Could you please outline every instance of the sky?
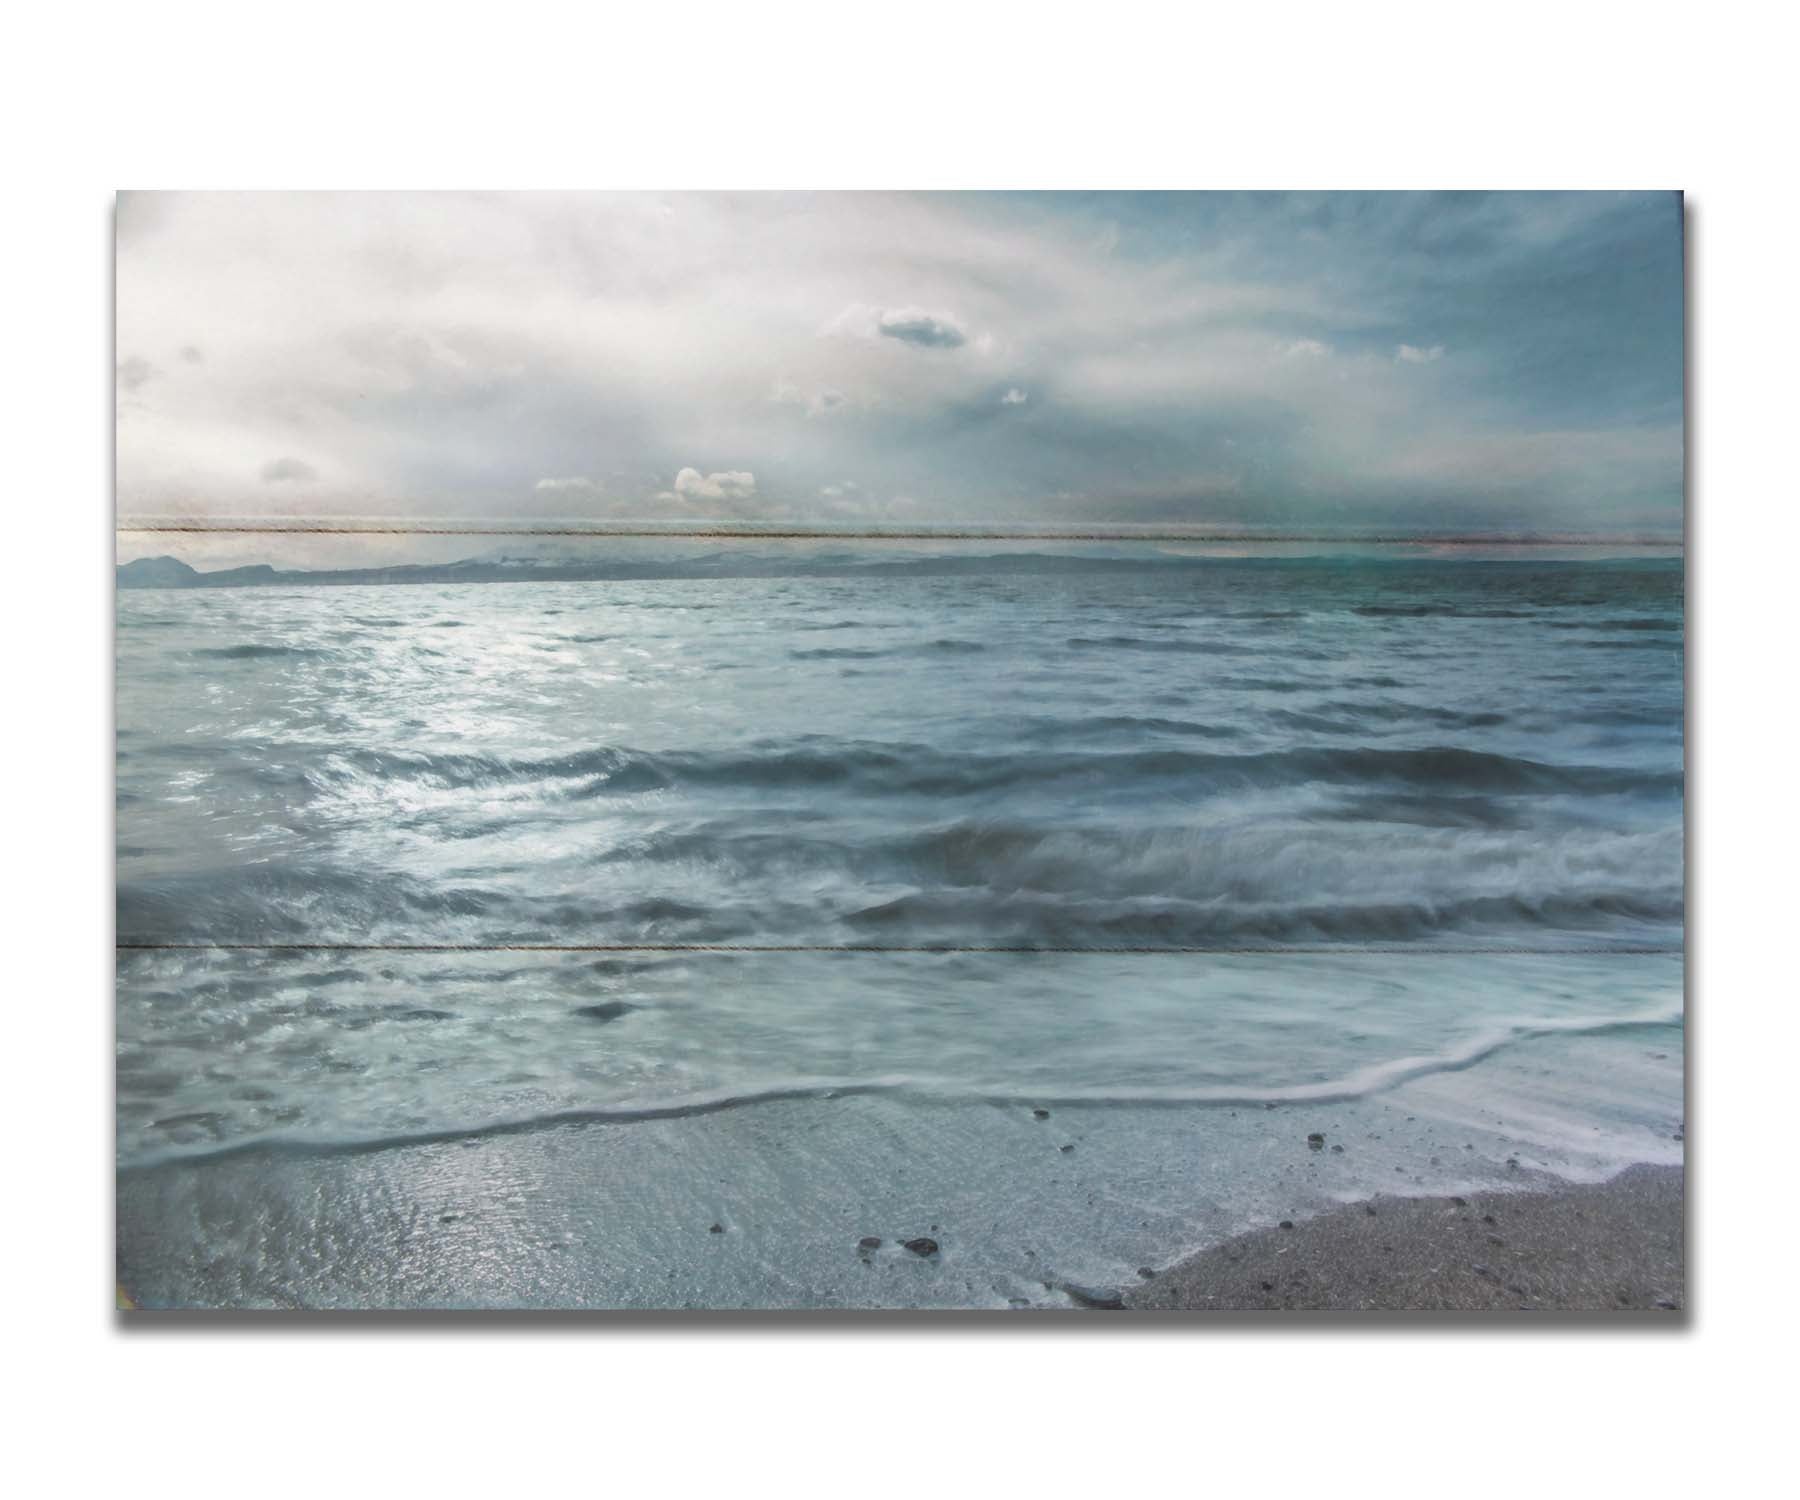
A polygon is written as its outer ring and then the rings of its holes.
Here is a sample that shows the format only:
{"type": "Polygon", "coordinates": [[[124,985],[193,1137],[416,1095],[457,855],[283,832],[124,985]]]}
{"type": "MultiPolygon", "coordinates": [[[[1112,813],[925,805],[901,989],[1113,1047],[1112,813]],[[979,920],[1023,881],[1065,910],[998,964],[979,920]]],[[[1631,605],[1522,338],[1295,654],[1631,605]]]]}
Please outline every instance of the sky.
{"type": "Polygon", "coordinates": [[[126,193],[117,203],[117,494],[119,518],[387,518],[909,525],[1134,525],[1426,535],[1538,534],[1680,537],[1683,499],[1682,211],[1678,194],[392,194],[126,193]]]}

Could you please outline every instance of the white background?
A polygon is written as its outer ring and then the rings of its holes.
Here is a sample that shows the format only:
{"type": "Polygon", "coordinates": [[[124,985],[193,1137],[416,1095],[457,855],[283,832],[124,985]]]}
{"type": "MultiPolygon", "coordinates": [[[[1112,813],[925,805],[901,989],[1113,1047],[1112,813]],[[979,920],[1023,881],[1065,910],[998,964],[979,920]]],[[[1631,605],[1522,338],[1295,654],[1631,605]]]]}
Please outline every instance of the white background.
{"type": "Polygon", "coordinates": [[[37,6],[10,14],[0,104],[7,157],[0,471],[6,676],[3,1047],[7,1465],[17,1493],[268,1494],[831,1491],[854,1496],[1173,1492],[1734,1493],[1790,1475],[1797,1129],[1793,966],[1796,540],[1792,38],[1776,35],[1776,6],[1265,4],[1253,20],[1145,5],[656,6],[651,21],[578,5],[164,4],[37,6]],[[1685,1326],[1327,1322],[1148,1324],[1100,1315],[1010,1321],[680,1322],[123,1326],[111,1311],[110,211],[124,187],[1420,187],[1685,187],[1691,254],[1691,1319],[1685,1326]]]}

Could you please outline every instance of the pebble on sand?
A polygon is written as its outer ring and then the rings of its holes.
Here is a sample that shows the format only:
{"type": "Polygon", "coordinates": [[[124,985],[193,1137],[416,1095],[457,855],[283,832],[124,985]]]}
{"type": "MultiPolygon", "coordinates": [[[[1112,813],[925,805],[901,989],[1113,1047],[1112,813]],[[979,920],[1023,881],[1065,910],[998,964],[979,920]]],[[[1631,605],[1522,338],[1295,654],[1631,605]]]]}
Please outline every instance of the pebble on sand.
{"type": "Polygon", "coordinates": [[[939,1250],[938,1242],[934,1239],[927,1237],[918,1237],[904,1242],[904,1248],[918,1256],[929,1257],[936,1255],[939,1250]]]}
{"type": "Polygon", "coordinates": [[[1323,1149],[1326,1138],[1323,1132],[1314,1132],[1307,1135],[1307,1143],[1310,1149],[1316,1151],[1323,1149]]]}
{"type": "Polygon", "coordinates": [[[1050,1118],[1050,1110],[1042,1108],[1034,1108],[1032,1112],[1033,1118],[1040,1121],[1050,1118]]]}
{"type": "Polygon", "coordinates": [[[714,1234],[722,1234],[725,1232],[722,1224],[716,1222],[710,1226],[709,1233],[714,1234]]]}
{"type": "Polygon", "coordinates": [[[875,1250],[880,1248],[883,1242],[880,1237],[872,1236],[863,1236],[858,1243],[859,1249],[866,1252],[875,1250]]]}

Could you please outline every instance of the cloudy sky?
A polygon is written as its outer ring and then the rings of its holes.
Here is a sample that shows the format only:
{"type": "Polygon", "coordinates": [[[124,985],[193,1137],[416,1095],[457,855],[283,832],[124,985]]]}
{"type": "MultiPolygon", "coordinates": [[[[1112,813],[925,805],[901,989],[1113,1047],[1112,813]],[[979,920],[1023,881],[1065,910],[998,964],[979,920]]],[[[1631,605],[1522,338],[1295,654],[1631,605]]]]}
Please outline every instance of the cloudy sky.
{"type": "Polygon", "coordinates": [[[1426,532],[1680,533],[1682,497],[1682,254],[1679,198],[1663,194],[1340,195],[667,195],[125,194],[117,212],[118,499],[121,522],[146,515],[786,521],[837,524],[1144,523],[1426,532]]]}

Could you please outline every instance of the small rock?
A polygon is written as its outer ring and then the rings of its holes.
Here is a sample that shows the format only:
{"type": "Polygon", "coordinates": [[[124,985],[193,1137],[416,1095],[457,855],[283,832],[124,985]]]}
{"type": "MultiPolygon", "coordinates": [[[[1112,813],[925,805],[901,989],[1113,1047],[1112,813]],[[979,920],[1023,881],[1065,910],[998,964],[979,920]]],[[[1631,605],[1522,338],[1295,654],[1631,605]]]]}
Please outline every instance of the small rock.
{"type": "Polygon", "coordinates": [[[1495,1216],[1491,1214],[1484,1214],[1482,1217],[1482,1222],[1491,1225],[1497,1224],[1495,1216]]]}
{"type": "Polygon", "coordinates": [[[1040,1121],[1050,1118],[1050,1111],[1043,1108],[1034,1108],[1032,1111],[1033,1118],[1040,1121]]]}
{"type": "Polygon", "coordinates": [[[1281,1220],[1278,1227],[1284,1230],[1291,1230],[1295,1227],[1293,1220],[1281,1220]]]}
{"type": "Polygon", "coordinates": [[[709,1233],[714,1234],[722,1234],[725,1232],[722,1224],[716,1222],[710,1226],[709,1233]]]}
{"type": "Polygon", "coordinates": [[[1316,1151],[1323,1149],[1326,1137],[1323,1133],[1315,1132],[1310,1134],[1306,1137],[1309,1148],[1316,1151]]]}
{"type": "Polygon", "coordinates": [[[1453,1205],[1460,1207],[1468,1207],[1467,1201],[1464,1197],[1453,1195],[1450,1200],[1453,1205]]]}
{"type": "Polygon", "coordinates": [[[1330,1149],[1334,1153],[1343,1154],[1345,1149],[1341,1144],[1333,1144],[1330,1149]]]}
{"type": "Polygon", "coordinates": [[[1519,1161],[1514,1157],[1509,1157],[1506,1162],[1506,1165],[1509,1170],[1518,1170],[1520,1166],[1519,1161]]]}
{"type": "Polygon", "coordinates": [[[880,1248],[883,1242],[880,1237],[872,1236],[863,1236],[858,1243],[859,1249],[866,1252],[875,1250],[880,1248]]]}
{"type": "Polygon", "coordinates": [[[1144,1279],[1153,1279],[1156,1273],[1151,1267],[1138,1267],[1137,1274],[1144,1279]]]}
{"type": "Polygon", "coordinates": [[[1275,1283],[1265,1280],[1260,1282],[1261,1289],[1266,1292],[1275,1290],[1275,1283]]]}
{"type": "Polygon", "coordinates": [[[918,1237],[904,1242],[904,1248],[918,1256],[929,1257],[936,1255],[939,1250],[938,1242],[934,1239],[927,1237],[918,1237]]]}
{"type": "Polygon", "coordinates": [[[1069,1154],[1073,1152],[1075,1148],[1073,1144],[1064,1144],[1059,1148],[1062,1154],[1069,1154]]]}

